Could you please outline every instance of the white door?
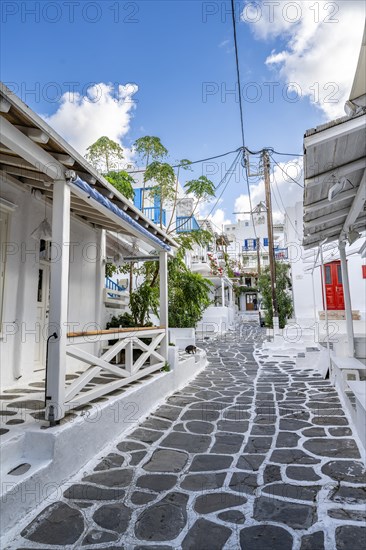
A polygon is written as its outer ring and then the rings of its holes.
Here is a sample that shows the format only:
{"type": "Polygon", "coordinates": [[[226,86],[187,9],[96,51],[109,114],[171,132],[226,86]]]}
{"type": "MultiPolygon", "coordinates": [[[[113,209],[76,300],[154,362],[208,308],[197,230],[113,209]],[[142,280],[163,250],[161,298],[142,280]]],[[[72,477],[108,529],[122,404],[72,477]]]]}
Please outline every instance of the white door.
{"type": "Polygon", "coordinates": [[[46,365],[46,346],[48,333],[47,326],[48,328],[49,306],[49,277],[50,275],[48,263],[40,262],[38,274],[38,279],[36,301],[36,334],[35,353],[34,370],[44,369],[46,365]]]}

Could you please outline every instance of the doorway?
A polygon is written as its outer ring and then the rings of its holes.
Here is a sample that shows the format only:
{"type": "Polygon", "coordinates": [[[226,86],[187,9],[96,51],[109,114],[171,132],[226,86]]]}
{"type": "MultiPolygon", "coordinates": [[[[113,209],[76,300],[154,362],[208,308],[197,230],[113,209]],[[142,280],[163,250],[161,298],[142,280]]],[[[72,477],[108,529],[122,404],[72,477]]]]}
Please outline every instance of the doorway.
{"type": "Polygon", "coordinates": [[[323,273],[325,285],[325,298],[323,294],[323,306],[325,309],[325,301],[326,299],[327,310],[344,310],[345,308],[343,286],[342,276],[341,265],[340,261],[335,261],[324,265],[324,273],[323,273]]]}
{"type": "Polygon", "coordinates": [[[257,297],[258,296],[254,293],[247,293],[245,294],[246,304],[246,311],[253,311],[255,310],[255,306],[254,301],[257,297]]]}
{"type": "Polygon", "coordinates": [[[50,273],[49,265],[47,262],[41,261],[38,270],[38,277],[36,295],[36,336],[34,362],[34,370],[37,371],[45,368],[46,364],[46,346],[48,331],[49,305],[50,273]]]}

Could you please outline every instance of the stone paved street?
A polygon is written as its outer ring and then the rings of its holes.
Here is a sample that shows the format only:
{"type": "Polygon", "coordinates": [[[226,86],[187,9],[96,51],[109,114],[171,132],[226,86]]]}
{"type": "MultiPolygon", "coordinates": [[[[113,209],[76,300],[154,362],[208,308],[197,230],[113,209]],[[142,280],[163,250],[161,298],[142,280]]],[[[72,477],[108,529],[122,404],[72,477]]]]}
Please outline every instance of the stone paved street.
{"type": "Polygon", "coordinates": [[[47,506],[8,547],[13,549],[48,548],[97,548],[210,550],[229,549],[260,550],[356,550],[366,547],[365,509],[366,479],[358,447],[336,391],[314,371],[296,371],[293,360],[283,357],[268,357],[260,350],[263,333],[247,324],[243,333],[230,334],[220,340],[205,344],[210,364],[200,375],[183,389],[177,392],[103,456],[89,465],[81,475],[65,488],[62,499],[47,506]]]}

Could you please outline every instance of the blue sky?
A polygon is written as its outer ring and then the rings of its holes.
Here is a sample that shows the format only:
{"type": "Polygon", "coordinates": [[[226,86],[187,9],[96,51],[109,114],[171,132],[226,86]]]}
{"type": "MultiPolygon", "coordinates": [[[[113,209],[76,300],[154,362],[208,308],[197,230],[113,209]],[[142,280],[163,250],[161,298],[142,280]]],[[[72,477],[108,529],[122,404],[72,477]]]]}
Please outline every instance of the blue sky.
{"type": "MultiPolygon", "coordinates": [[[[100,2],[6,2],[2,3],[2,41],[1,78],[32,108],[41,115],[50,117],[49,122],[80,151],[100,134],[118,138],[127,149],[135,139],[144,135],[158,135],[169,151],[171,160],[186,158],[194,160],[234,149],[241,145],[238,98],[228,92],[235,88],[235,63],[229,2],[174,1],[100,2]],[[66,107],[60,111],[60,95],[71,90],[83,95],[93,83],[114,84],[115,91],[109,95],[117,97],[117,85],[136,84],[139,91],[126,99],[130,102],[111,116],[105,115],[101,104],[98,110],[83,110],[82,102],[70,112],[66,107]],[[73,118],[72,124],[64,118],[73,118]]],[[[244,106],[246,145],[253,150],[268,146],[284,152],[301,153],[304,131],[343,111],[343,100],[356,65],[362,29],[359,19],[362,2],[346,2],[341,0],[334,25],[323,23],[327,12],[321,12],[318,25],[314,25],[306,2],[300,1],[301,14],[297,17],[295,12],[279,12],[271,22],[264,11],[256,25],[248,23],[254,19],[250,3],[236,2],[241,78],[244,94],[244,106]],[[334,30],[348,23],[352,16],[357,31],[346,54],[353,57],[346,70],[333,48],[342,48],[334,39],[334,30]],[[317,94],[316,86],[308,90],[316,82],[321,91],[330,82],[336,82],[339,89],[334,95],[337,101],[335,105],[313,104],[311,94],[317,94]],[[296,82],[303,98],[293,101],[285,98],[288,82],[296,82]],[[322,59],[307,59],[316,43],[320,51],[324,48],[324,66],[319,68],[322,59]],[[327,48],[331,43],[336,60],[325,59],[327,48]],[[302,47],[298,45],[311,29],[312,39],[302,47]],[[286,51],[285,62],[272,57],[286,51]],[[270,102],[269,82],[274,90],[274,100],[270,102]],[[254,101],[255,94],[260,94],[258,101],[254,101]]],[[[217,218],[231,218],[238,196],[246,194],[244,180],[230,183],[219,207],[223,213],[217,218]]],[[[215,183],[219,181],[218,174],[213,176],[215,183]]]]}

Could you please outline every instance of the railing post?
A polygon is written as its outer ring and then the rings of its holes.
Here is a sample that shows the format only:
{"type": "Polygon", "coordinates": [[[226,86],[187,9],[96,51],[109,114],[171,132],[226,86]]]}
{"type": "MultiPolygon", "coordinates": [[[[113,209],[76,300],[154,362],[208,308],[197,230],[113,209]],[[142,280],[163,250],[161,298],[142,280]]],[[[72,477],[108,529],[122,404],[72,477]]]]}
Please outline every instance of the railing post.
{"type": "Polygon", "coordinates": [[[129,339],[129,341],[125,348],[125,368],[128,373],[132,375],[133,367],[133,339],[129,339]]]}
{"type": "Polygon", "coordinates": [[[354,357],[355,353],[353,321],[352,309],[350,291],[350,287],[349,282],[347,261],[345,249],[346,245],[345,241],[339,240],[339,249],[341,265],[342,279],[344,296],[345,306],[345,311],[347,332],[348,356],[350,357],[354,357]]]}
{"type": "Polygon", "coordinates": [[[52,423],[61,420],[65,414],[65,385],[66,363],[67,323],[68,299],[69,259],[70,223],[70,189],[65,180],[54,181],[53,190],[52,219],[52,241],[56,256],[51,263],[50,300],[48,353],[47,360],[46,409],[45,418],[52,423]],[[56,334],[57,338],[51,335],[56,334]]]}
{"type": "Polygon", "coordinates": [[[168,328],[169,330],[168,323],[168,271],[167,267],[168,261],[168,253],[162,250],[159,254],[159,265],[160,287],[160,325],[165,328],[165,336],[161,343],[160,348],[160,352],[166,361],[168,361],[168,328]]]}

